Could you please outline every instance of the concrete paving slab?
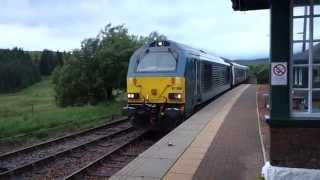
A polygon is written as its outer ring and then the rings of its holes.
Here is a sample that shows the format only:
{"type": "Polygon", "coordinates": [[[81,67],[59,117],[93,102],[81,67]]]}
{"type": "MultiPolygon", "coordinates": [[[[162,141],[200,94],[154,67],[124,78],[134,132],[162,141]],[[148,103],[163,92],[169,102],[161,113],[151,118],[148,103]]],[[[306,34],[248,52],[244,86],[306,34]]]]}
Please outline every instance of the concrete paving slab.
{"type": "Polygon", "coordinates": [[[174,173],[170,173],[163,179],[166,180],[192,180],[192,175],[188,174],[174,173]]]}
{"type": "Polygon", "coordinates": [[[144,177],[139,177],[125,176],[120,176],[116,175],[118,176],[114,176],[110,179],[123,180],[160,180],[161,178],[144,177]]]}
{"type": "Polygon", "coordinates": [[[144,159],[142,159],[138,157],[139,158],[137,158],[133,161],[129,163],[126,167],[117,172],[116,175],[123,176],[128,176],[134,173],[135,170],[136,172],[136,168],[137,169],[141,166],[143,165],[144,161],[144,159]]]}
{"type": "MultiPolygon", "coordinates": [[[[173,166],[167,173],[166,178],[173,173],[178,174],[188,174],[193,176],[196,171],[200,165],[200,163],[204,158],[213,140],[224,120],[233,106],[242,93],[237,93],[239,94],[229,95],[234,99],[229,99],[229,101],[225,103],[221,104],[214,109],[215,113],[211,112],[212,116],[206,125],[201,131],[185,152],[180,156],[173,166]],[[190,167],[190,161],[195,161],[190,167]],[[201,152],[196,150],[201,149],[201,152]]],[[[249,86],[245,86],[242,90],[243,91],[249,86]]],[[[209,109],[204,109],[207,111],[209,109]]]]}
{"type": "MultiPolygon", "coordinates": [[[[133,178],[156,178],[175,179],[179,178],[178,180],[190,179],[189,175],[169,171],[170,169],[188,148],[189,147],[193,148],[188,151],[187,156],[183,159],[186,164],[186,168],[190,168],[189,170],[193,172],[195,171],[195,167],[200,164],[199,160],[205,155],[204,153],[209,146],[210,140],[206,140],[206,136],[214,134],[218,128],[213,126],[207,127],[209,122],[219,125],[219,123],[215,123],[216,120],[223,118],[227,113],[225,108],[233,105],[235,96],[239,96],[248,86],[239,86],[221,96],[192,116],[185,122],[171,132],[154,145],[147,150],[130,163],[124,168],[114,175],[111,179],[114,180],[133,178]],[[199,136],[200,140],[198,144],[192,142],[199,136]],[[190,165],[190,159],[194,160],[194,164],[190,165]],[[202,133],[205,128],[209,132],[202,133]],[[168,145],[172,143],[172,147],[168,145]]],[[[180,166],[176,167],[175,171],[180,172],[184,169],[181,163],[180,166]]]]}
{"type": "Polygon", "coordinates": [[[251,86],[240,96],[239,100],[235,103],[230,112],[226,117],[218,132],[200,165],[193,177],[196,180],[207,180],[211,179],[218,180],[234,180],[232,179],[241,180],[255,180],[260,179],[260,171],[263,164],[263,156],[260,142],[259,141],[258,124],[256,108],[256,100],[255,96],[256,90],[255,86],[251,86]]]}
{"type": "Polygon", "coordinates": [[[142,177],[163,178],[163,174],[165,174],[168,169],[168,167],[171,167],[174,163],[176,161],[169,159],[164,159],[142,158],[143,161],[144,159],[143,169],[141,168],[139,168],[131,174],[131,176],[142,177]]]}
{"type": "Polygon", "coordinates": [[[126,166],[126,168],[124,168],[109,179],[113,180],[132,179],[161,179],[164,173],[165,174],[167,170],[167,167],[171,167],[172,165],[175,161],[170,159],[150,158],[137,158],[126,166]],[[144,168],[139,168],[142,167],[144,168]]]}
{"type": "Polygon", "coordinates": [[[171,146],[167,148],[160,147],[154,148],[153,147],[152,151],[149,151],[139,157],[145,158],[166,159],[176,159],[176,157],[181,155],[183,153],[184,149],[182,146],[178,147],[179,148],[171,146]]]}

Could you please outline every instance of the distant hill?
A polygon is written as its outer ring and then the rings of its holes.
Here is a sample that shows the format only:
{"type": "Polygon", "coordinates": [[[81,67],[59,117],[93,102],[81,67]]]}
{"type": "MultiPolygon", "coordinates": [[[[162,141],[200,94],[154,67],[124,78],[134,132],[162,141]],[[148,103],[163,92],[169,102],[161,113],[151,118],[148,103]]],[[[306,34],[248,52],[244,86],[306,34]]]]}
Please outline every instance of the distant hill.
{"type": "MultiPolygon", "coordinates": [[[[307,49],[307,51],[300,53],[298,53],[294,55],[294,59],[298,61],[301,60],[307,60],[309,56],[309,52],[307,49]]],[[[313,53],[315,61],[320,61],[320,43],[316,44],[315,44],[313,48],[313,53]]]]}
{"type": "MultiPolygon", "coordinates": [[[[245,59],[233,60],[233,61],[242,65],[250,65],[265,64],[269,64],[270,62],[268,58],[261,58],[257,59],[253,59],[251,60],[245,59]]],[[[308,59],[309,55],[309,51],[305,51],[305,52],[298,53],[294,55],[294,60],[297,61],[301,61],[299,62],[303,63],[303,61],[309,60],[308,59]]],[[[320,43],[316,44],[315,44],[313,48],[314,60],[315,62],[319,63],[320,61],[320,43]]],[[[305,63],[307,62],[304,62],[305,63]]]]}
{"type": "Polygon", "coordinates": [[[239,64],[249,66],[247,65],[252,65],[265,64],[269,64],[269,59],[267,58],[260,58],[260,59],[244,60],[232,60],[235,62],[239,64]]]}

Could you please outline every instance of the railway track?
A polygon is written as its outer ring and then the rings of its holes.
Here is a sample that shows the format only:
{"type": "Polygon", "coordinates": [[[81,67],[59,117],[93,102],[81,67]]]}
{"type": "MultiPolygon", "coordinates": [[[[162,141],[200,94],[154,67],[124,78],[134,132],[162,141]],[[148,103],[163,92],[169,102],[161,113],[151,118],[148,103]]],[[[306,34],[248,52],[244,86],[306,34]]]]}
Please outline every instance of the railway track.
{"type": "Polygon", "coordinates": [[[123,119],[103,126],[67,136],[53,140],[12,152],[0,156],[0,179],[63,179],[67,177],[73,177],[72,175],[89,166],[95,162],[106,157],[116,151],[143,135],[145,131],[134,129],[127,120],[123,119]]]}
{"type": "Polygon", "coordinates": [[[121,145],[119,145],[119,148],[111,151],[103,157],[89,164],[85,167],[64,178],[64,180],[90,179],[106,179],[110,177],[125,166],[134,159],[141,153],[151,146],[166,134],[158,134],[153,132],[147,132],[140,137],[136,139],[129,143],[124,143],[121,145]]]}

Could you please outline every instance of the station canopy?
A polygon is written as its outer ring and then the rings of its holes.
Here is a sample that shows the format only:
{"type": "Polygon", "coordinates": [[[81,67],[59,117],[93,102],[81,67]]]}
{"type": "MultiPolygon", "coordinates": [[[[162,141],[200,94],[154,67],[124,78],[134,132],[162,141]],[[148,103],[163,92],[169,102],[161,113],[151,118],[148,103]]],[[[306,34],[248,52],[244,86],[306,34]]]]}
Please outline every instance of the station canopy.
{"type": "MultiPolygon", "coordinates": [[[[310,5],[310,2],[312,1],[308,0],[294,0],[294,6],[303,6],[310,5]]],[[[314,4],[320,4],[320,0],[313,0],[314,4]]]]}
{"type": "MultiPolygon", "coordinates": [[[[271,0],[231,0],[232,2],[233,9],[237,11],[241,11],[256,10],[265,9],[269,9],[271,5],[271,0]]],[[[302,6],[309,5],[311,0],[293,0],[294,4],[294,6],[302,6]]],[[[314,4],[320,4],[320,0],[313,0],[314,4]]]]}

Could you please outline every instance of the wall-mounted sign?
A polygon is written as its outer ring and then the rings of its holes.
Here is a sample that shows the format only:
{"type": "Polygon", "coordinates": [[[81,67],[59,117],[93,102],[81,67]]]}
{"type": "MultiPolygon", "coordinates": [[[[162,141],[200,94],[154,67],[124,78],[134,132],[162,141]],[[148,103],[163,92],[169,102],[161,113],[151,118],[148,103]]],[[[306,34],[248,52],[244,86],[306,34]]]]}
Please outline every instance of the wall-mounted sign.
{"type": "Polygon", "coordinates": [[[278,62],[276,63],[272,63],[271,66],[271,85],[287,85],[287,75],[288,71],[287,64],[286,62],[278,62]]]}

